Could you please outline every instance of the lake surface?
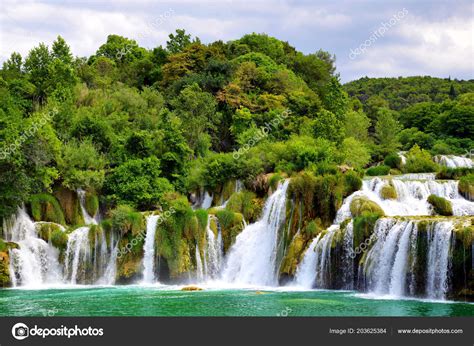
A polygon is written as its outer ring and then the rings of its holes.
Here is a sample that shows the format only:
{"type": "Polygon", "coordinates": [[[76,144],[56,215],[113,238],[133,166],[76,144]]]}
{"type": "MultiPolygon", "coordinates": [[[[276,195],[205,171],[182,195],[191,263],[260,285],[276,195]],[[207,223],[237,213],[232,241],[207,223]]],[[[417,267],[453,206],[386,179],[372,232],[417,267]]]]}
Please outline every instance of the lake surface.
{"type": "Polygon", "coordinates": [[[356,292],[344,291],[322,291],[318,290],[304,291],[281,289],[248,289],[208,288],[201,291],[186,292],[180,290],[181,286],[135,286],[108,286],[104,287],[77,286],[73,288],[54,288],[34,290],[24,289],[0,289],[0,316],[7,316],[291,316],[474,316],[474,304],[470,303],[408,299],[404,300],[367,296],[356,292]]]}

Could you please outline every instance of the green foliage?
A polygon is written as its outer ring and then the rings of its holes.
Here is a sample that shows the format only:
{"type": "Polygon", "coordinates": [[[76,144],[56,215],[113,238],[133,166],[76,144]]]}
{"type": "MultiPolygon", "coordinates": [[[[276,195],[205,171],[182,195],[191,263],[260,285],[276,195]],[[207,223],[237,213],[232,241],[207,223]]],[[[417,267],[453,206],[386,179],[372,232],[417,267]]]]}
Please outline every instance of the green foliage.
{"type": "Polygon", "coordinates": [[[459,193],[467,199],[473,201],[474,201],[474,173],[472,173],[467,175],[460,178],[458,187],[459,191],[459,193]]]}
{"type": "Polygon", "coordinates": [[[380,216],[384,216],[385,214],[381,207],[375,202],[368,199],[364,197],[355,197],[351,202],[350,206],[350,210],[353,217],[357,217],[362,215],[367,212],[373,214],[377,214],[380,216]]]}
{"type": "Polygon", "coordinates": [[[160,162],[155,156],[144,159],[131,160],[114,169],[110,175],[106,177],[106,181],[104,187],[109,194],[112,201],[118,204],[129,204],[139,209],[144,210],[153,209],[160,203],[167,192],[173,191],[173,187],[166,178],[161,177],[160,162]]]}
{"type": "Polygon", "coordinates": [[[119,205],[114,209],[110,211],[111,222],[112,230],[122,235],[129,233],[129,232],[134,235],[138,234],[140,231],[145,229],[145,220],[142,214],[136,211],[131,207],[127,205],[119,205]]]}
{"type": "Polygon", "coordinates": [[[380,148],[382,154],[386,154],[395,152],[400,146],[397,135],[401,128],[400,125],[396,119],[394,112],[384,108],[381,108],[377,113],[377,121],[375,125],[375,138],[380,148]]]}
{"type": "Polygon", "coordinates": [[[32,195],[30,199],[32,216],[35,221],[43,221],[52,222],[65,225],[65,219],[62,210],[58,201],[54,196],[47,194],[38,194],[36,195],[32,195]]]}
{"type": "Polygon", "coordinates": [[[98,196],[90,192],[86,192],[85,201],[85,208],[88,214],[92,216],[96,215],[98,211],[99,207],[99,200],[98,196]]]}
{"type": "Polygon", "coordinates": [[[401,158],[398,154],[394,153],[387,155],[384,160],[384,165],[388,166],[391,168],[396,169],[400,168],[401,164],[401,158]]]}
{"type": "Polygon", "coordinates": [[[428,197],[428,201],[432,206],[435,212],[436,213],[440,215],[447,216],[452,216],[453,214],[452,206],[451,202],[442,197],[439,197],[433,194],[432,194],[428,197]]]}
{"type": "Polygon", "coordinates": [[[51,243],[53,246],[61,251],[65,251],[67,247],[68,240],[68,236],[65,231],[56,225],[51,223],[44,223],[43,225],[42,223],[38,232],[39,236],[44,240],[51,243]]]}
{"type": "Polygon", "coordinates": [[[253,222],[257,220],[260,214],[262,206],[256,198],[255,193],[247,191],[241,191],[233,194],[230,198],[225,208],[234,212],[242,214],[247,222],[253,222]]]}
{"type": "Polygon", "coordinates": [[[63,145],[60,160],[59,158],[58,167],[63,181],[63,185],[68,188],[74,190],[81,188],[85,189],[89,188],[96,189],[100,189],[104,181],[105,169],[106,162],[104,157],[96,149],[90,141],[76,142],[78,141],[73,141],[63,145]]]}
{"type": "Polygon", "coordinates": [[[371,167],[366,170],[366,175],[371,176],[380,176],[389,174],[390,170],[390,166],[382,165],[377,166],[371,167]]]}
{"type": "Polygon", "coordinates": [[[385,184],[382,188],[380,192],[381,197],[384,199],[397,199],[397,194],[396,190],[393,186],[389,184],[385,184]]]}
{"type": "Polygon", "coordinates": [[[360,215],[354,218],[353,223],[353,229],[354,239],[353,237],[354,248],[359,248],[362,243],[371,236],[374,230],[376,222],[382,216],[377,212],[373,213],[369,212],[365,212],[360,215]]]}
{"type": "Polygon", "coordinates": [[[438,169],[438,165],[433,161],[430,153],[426,150],[422,149],[416,144],[406,155],[406,163],[403,168],[403,171],[409,173],[413,173],[434,172],[438,169]]]}
{"type": "Polygon", "coordinates": [[[464,176],[474,174],[474,168],[463,167],[455,168],[450,168],[443,166],[438,172],[436,175],[436,179],[446,180],[447,179],[459,180],[460,179],[464,176]]]}
{"type": "Polygon", "coordinates": [[[370,160],[370,154],[369,150],[365,145],[365,144],[352,137],[348,137],[343,140],[341,148],[344,156],[344,163],[350,166],[357,168],[362,168],[368,164],[370,160]]]}

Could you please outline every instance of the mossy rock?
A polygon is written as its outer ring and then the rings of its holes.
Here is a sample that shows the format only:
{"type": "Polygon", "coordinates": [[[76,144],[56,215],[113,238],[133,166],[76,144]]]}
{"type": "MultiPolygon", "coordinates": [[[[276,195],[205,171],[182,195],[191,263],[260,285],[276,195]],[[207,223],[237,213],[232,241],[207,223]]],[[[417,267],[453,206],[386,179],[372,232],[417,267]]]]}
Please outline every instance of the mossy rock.
{"type": "Polygon", "coordinates": [[[11,285],[10,275],[9,268],[10,259],[9,258],[8,252],[4,251],[0,251],[0,287],[10,287],[11,285]]]}
{"type": "Polygon", "coordinates": [[[280,274],[286,274],[290,276],[294,276],[297,268],[298,264],[301,260],[302,255],[304,252],[307,242],[303,236],[299,232],[293,239],[288,247],[284,258],[280,267],[280,274]]]}
{"type": "Polygon", "coordinates": [[[474,174],[470,174],[460,178],[458,188],[460,194],[465,198],[471,201],[474,201],[474,174]]]}
{"type": "Polygon", "coordinates": [[[47,194],[37,194],[30,197],[31,212],[35,221],[41,221],[52,222],[64,225],[66,224],[64,215],[60,205],[58,201],[54,196],[47,194]]]}
{"type": "Polygon", "coordinates": [[[136,212],[134,209],[129,206],[125,205],[119,205],[118,207],[110,212],[112,228],[112,230],[122,235],[122,236],[130,232],[134,235],[145,229],[146,225],[146,220],[140,212],[136,212]]]}
{"type": "Polygon", "coordinates": [[[396,200],[398,197],[396,190],[393,186],[389,184],[386,184],[381,188],[380,193],[381,198],[385,199],[389,199],[396,200]]]}
{"type": "Polygon", "coordinates": [[[204,290],[200,287],[192,285],[188,286],[186,286],[181,288],[181,291],[200,291],[204,290]]]}
{"type": "Polygon", "coordinates": [[[439,197],[433,194],[428,197],[428,201],[432,206],[436,214],[444,216],[451,216],[453,215],[452,204],[451,202],[442,197],[439,197]]]}
{"type": "Polygon", "coordinates": [[[235,241],[235,239],[239,233],[244,229],[243,220],[243,215],[239,213],[235,213],[226,209],[222,209],[224,210],[219,210],[216,214],[221,229],[224,247],[224,252],[226,252],[235,241]]]}
{"type": "Polygon", "coordinates": [[[51,242],[53,246],[61,251],[66,250],[68,241],[68,235],[60,225],[53,223],[46,222],[40,224],[38,232],[39,237],[48,242],[51,242]]]}
{"type": "Polygon", "coordinates": [[[91,192],[86,192],[85,199],[85,208],[88,214],[93,217],[96,215],[99,209],[99,200],[98,196],[91,192]]]}
{"type": "Polygon", "coordinates": [[[263,206],[263,200],[256,197],[255,193],[247,191],[243,191],[236,193],[232,194],[225,208],[236,213],[241,213],[248,222],[255,222],[259,217],[261,213],[263,206]]]}
{"type": "Polygon", "coordinates": [[[84,220],[82,215],[82,211],[80,207],[80,203],[76,192],[61,187],[54,190],[54,195],[58,200],[64,215],[66,223],[70,225],[80,225],[84,224],[84,220]]]}
{"type": "Polygon", "coordinates": [[[351,201],[350,208],[351,214],[355,217],[361,216],[364,213],[378,214],[380,216],[384,216],[385,214],[383,210],[378,204],[373,201],[372,201],[365,197],[356,197],[351,201]]]}

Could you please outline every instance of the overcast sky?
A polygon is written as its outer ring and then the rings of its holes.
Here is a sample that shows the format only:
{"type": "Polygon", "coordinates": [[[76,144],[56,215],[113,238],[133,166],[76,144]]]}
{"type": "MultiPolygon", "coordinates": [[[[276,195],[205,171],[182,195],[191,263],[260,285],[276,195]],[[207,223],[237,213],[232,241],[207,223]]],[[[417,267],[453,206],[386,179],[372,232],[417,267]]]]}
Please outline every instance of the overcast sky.
{"type": "Polygon", "coordinates": [[[168,34],[178,28],[183,28],[206,43],[216,40],[234,40],[250,32],[266,33],[288,42],[304,53],[310,53],[322,49],[336,55],[337,70],[344,82],[363,77],[426,75],[464,79],[474,79],[474,7],[472,1],[398,1],[346,1],[342,0],[322,1],[293,1],[259,0],[255,1],[221,0],[127,1],[123,0],[105,1],[82,0],[78,1],[62,1],[0,0],[0,58],[3,62],[14,50],[24,55],[40,41],[50,45],[57,35],[63,36],[71,47],[75,56],[87,56],[94,53],[101,44],[105,42],[108,34],[117,34],[136,39],[140,45],[149,48],[165,45],[168,34]],[[363,44],[364,52],[355,49],[363,44]]]}

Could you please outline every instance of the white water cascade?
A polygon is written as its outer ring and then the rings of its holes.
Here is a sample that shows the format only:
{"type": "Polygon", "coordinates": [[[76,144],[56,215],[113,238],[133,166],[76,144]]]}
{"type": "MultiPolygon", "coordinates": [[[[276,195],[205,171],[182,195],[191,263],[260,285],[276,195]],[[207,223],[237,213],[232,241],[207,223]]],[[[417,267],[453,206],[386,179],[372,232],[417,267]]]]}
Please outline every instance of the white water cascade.
{"type": "Polygon", "coordinates": [[[210,220],[214,217],[210,214],[208,221],[206,229],[206,236],[207,246],[205,250],[204,259],[204,273],[205,279],[216,279],[220,273],[222,265],[223,255],[223,243],[222,234],[219,226],[218,225],[217,236],[213,231],[210,226],[210,220]]]}
{"type": "Polygon", "coordinates": [[[331,247],[334,235],[341,227],[336,224],[330,227],[316,236],[305,253],[302,262],[297,268],[295,276],[294,285],[305,288],[326,288],[330,283],[330,271],[331,251],[331,247]]]}
{"type": "Polygon", "coordinates": [[[160,217],[159,215],[151,215],[147,217],[146,228],[146,236],[144,246],[144,253],[143,264],[144,268],[143,273],[143,283],[152,283],[156,281],[155,272],[155,238],[157,223],[160,217]]]}
{"type": "Polygon", "coordinates": [[[93,216],[89,215],[86,209],[85,205],[86,191],[85,191],[81,189],[77,189],[77,194],[79,198],[80,206],[84,221],[85,225],[97,225],[98,223],[95,217],[95,215],[93,216]]]}
{"type": "MultiPolygon", "coordinates": [[[[417,260],[417,239],[420,235],[417,221],[405,220],[399,220],[391,218],[383,218],[377,221],[375,228],[374,244],[367,253],[362,270],[368,290],[373,294],[399,297],[413,294],[413,290],[416,284],[413,271],[417,260]]],[[[451,244],[451,236],[454,225],[448,221],[439,221],[428,224],[427,235],[428,239],[427,246],[428,259],[423,270],[427,273],[424,285],[426,289],[425,296],[429,298],[444,299],[447,289],[449,261],[449,251],[451,244]]]]}
{"type": "Polygon", "coordinates": [[[86,277],[87,265],[90,261],[91,255],[89,240],[89,235],[90,227],[80,227],[72,232],[69,236],[65,258],[65,268],[64,277],[65,281],[71,284],[77,284],[78,281],[85,281],[86,277]]]}
{"type": "Polygon", "coordinates": [[[384,211],[387,216],[395,216],[432,215],[431,207],[427,200],[430,194],[445,198],[451,202],[453,209],[453,214],[457,216],[466,215],[474,215],[474,202],[471,202],[461,196],[458,191],[458,181],[438,181],[430,179],[424,180],[411,180],[406,178],[395,178],[391,179],[376,177],[362,181],[364,182],[361,190],[354,193],[346,198],[336,217],[336,223],[352,216],[350,210],[350,204],[353,198],[358,196],[365,197],[377,203],[384,211]],[[395,188],[397,195],[397,199],[383,199],[381,196],[381,189],[385,184],[390,184],[395,188]]]}
{"type": "Polygon", "coordinates": [[[262,217],[256,222],[245,227],[245,229],[238,235],[234,244],[230,249],[222,275],[222,279],[226,282],[247,285],[265,285],[272,286],[277,284],[277,257],[279,232],[282,227],[285,220],[286,196],[289,180],[285,180],[278,188],[267,200],[265,204],[262,217]]]}
{"type": "Polygon", "coordinates": [[[435,162],[436,162],[441,165],[450,168],[460,168],[464,167],[469,168],[474,168],[474,163],[472,159],[467,157],[451,155],[439,155],[434,157],[435,162]]]}
{"type": "Polygon", "coordinates": [[[61,282],[61,269],[58,261],[59,253],[51,244],[38,237],[35,224],[29,217],[24,208],[20,208],[17,213],[9,220],[4,222],[3,227],[5,240],[17,243],[20,249],[9,249],[10,263],[10,275],[13,286],[40,286],[44,284],[52,284],[61,282]]]}

